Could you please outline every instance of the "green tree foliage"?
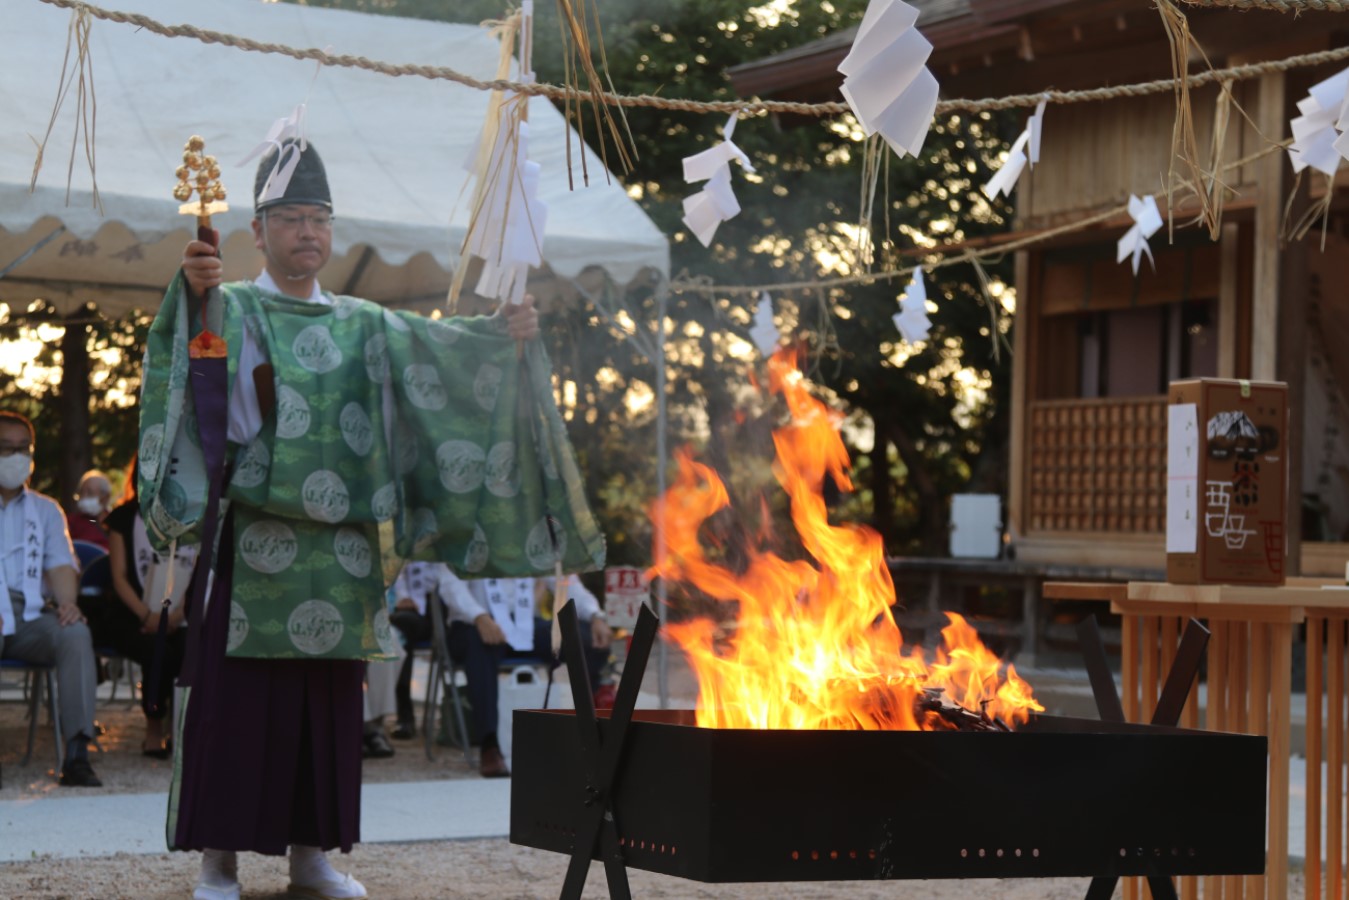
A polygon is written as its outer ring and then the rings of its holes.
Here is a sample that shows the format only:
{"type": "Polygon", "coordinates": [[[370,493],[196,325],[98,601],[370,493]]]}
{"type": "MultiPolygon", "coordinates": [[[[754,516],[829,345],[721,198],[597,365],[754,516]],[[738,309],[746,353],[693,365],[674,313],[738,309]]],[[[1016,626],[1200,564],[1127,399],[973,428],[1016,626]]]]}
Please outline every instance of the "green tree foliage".
{"type": "MultiPolygon", "coordinates": [[[[739,122],[734,138],[753,160],[758,174],[732,173],[742,215],[720,226],[712,248],[704,248],[682,226],[682,199],[699,189],[682,181],[682,159],[719,141],[725,116],[639,107],[624,111],[636,151],[635,165],[622,181],[671,241],[674,273],[727,286],[812,280],[925,261],[919,250],[937,243],[972,240],[1006,228],[1010,210],[977,192],[1021,117],[939,120],[918,159],[886,155],[871,222],[861,224],[863,135],[852,117],[784,122],[762,115],[739,122]],[[858,224],[867,225],[874,247],[858,255],[858,224]]],[[[904,282],[831,289],[771,291],[781,329],[805,347],[807,371],[860,426],[846,431],[869,451],[855,458],[857,492],[835,505],[839,517],[866,518],[881,529],[892,552],[945,552],[948,495],[963,489],[1002,491],[1011,312],[989,295],[970,266],[937,269],[928,276],[928,296],[937,303],[931,338],[915,353],[903,343],[891,322],[904,282]]],[[[726,70],[804,44],[861,21],[865,0],[814,3],[725,0],[606,0],[587,10],[598,19],[615,91],[697,101],[736,99],[726,70]]],[[[545,321],[559,377],[572,385],[577,406],[571,427],[617,562],[645,562],[650,544],[644,509],[653,492],[654,406],[634,403],[652,398],[652,364],[589,303],[545,321]]],[[[768,427],[779,417],[751,385],[761,366],[745,344],[756,296],[675,291],[668,299],[667,352],[671,444],[694,443],[730,482],[732,495],[750,519],[768,475],[768,427]]],[[[501,4],[480,0],[443,4],[428,0],[327,0],[320,5],[470,23],[505,15],[501,4]]],[[[543,0],[536,4],[535,68],[541,81],[561,83],[565,76],[556,5],[543,0]]],[[[632,290],[623,299],[627,328],[650,329],[657,318],[654,291],[632,290]]],[[[986,271],[997,293],[1007,268],[995,265],[986,271]]],[[[595,123],[587,116],[582,129],[594,145],[595,123]]]]}
{"type": "Polygon", "coordinates": [[[64,501],[73,493],[82,470],[91,467],[106,470],[116,486],[137,445],[138,416],[135,405],[140,383],[140,365],[151,316],[138,312],[116,319],[107,319],[91,304],[64,317],[52,307],[39,301],[26,310],[7,310],[0,320],[0,341],[22,341],[37,349],[33,357],[8,371],[0,370],[0,407],[19,411],[33,420],[37,436],[33,487],[64,501]],[[82,442],[61,440],[61,418],[68,405],[60,375],[66,363],[61,347],[71,337],[82,342],[89,364],[89,414],[90,456],[84,456],[82,442]]]}
{"type": "MultiPolygon", "coordinates": [[[[871,222],[860,223],[864,142],[856,121],[756,116],[739,122],[734,139],[752,158],[758,174],[732,172],[742,215],[720,226],[712,248],[704,248],[682,227],[682,200],[699,188],[683,183],[682,159],[719,141],[725,116],[641,107],[624,111],[636,155],[622,182],[672,242],[672,267],[678,278],[727,285],[764,285],[813,280],[924,261],[915,249],[976,238],[1005,228],[1009,209],[986,201],[976,190],[1021,119],[949,118],[936,124],[919,159],[887,154],[871,222]],[[859,256],[859,224],[874,245],[859,256]]],[[[834,405],[848,412],[858,489],[833,505],[838,517],[869,520],[882,531],[891,552],[943,552],[948,495],[967,488],[1001,491],[1009,367],[1009,311],[989,299],[970,266],[937,269],[929,275],[928,294],[938,304],[931,338],[915,352],[901,341],[890,319],[904,283],[770,292],[783,335],[805,348],[805,368],[834,405]]],[[[592,498],[609,538],[612,563],[648,563],[651,543],[647,506],[656,493],[654,367],[628,332],[652,333],[658,320],[655,285],[606,288],[602,306],[620,311],[616,322],[584,295],[545,316],[543,324],[592,498]]],[[[865,0],[754,3],[744,0],[603,0],[586,11],[597,18],[615,91],[691,100],[735,100],[727,69],[807,43],[860,21],[865,0]]],[[[746,338],[756,296],[675,290],[668,298],[666,336],[670,444],[693,444],[727,479],[738,509],[754,528],[760,509],[783,511],[783,497],[771,489],[769,429],[782,415],[754,386],[763,369],[746,338]]],[[[139,361],[148,319],[140,313],[115,322],[82,313],[79,323],[92,364],[93,465],[120,468],[134,450],[139,361]]],[[[311,0],[312,5],[470,23],[504,16],[504,5],[486,0],[311,0]]],[[[0,402],[33,414],[42,448],[57,446],[61,385],[0,374],[0,402]]],[[[542,81],[563,82],[563,45],[555,4],[538,0],[534,65],[542,81]]],[[[32,335],[38,321],[51,321],[34,367],[60,366],[60,322],[55,312],[39,305],[8,324],[3,336],[32,335]]],[[[37,486],[57,491],[60,458],[39,453],[37,486]]],[[[598,131],[588,112],[581,129],[593,145],[598,131]]],[[[1008,272],[995,266],[987,271],[995,283],[1008,272]]]]}

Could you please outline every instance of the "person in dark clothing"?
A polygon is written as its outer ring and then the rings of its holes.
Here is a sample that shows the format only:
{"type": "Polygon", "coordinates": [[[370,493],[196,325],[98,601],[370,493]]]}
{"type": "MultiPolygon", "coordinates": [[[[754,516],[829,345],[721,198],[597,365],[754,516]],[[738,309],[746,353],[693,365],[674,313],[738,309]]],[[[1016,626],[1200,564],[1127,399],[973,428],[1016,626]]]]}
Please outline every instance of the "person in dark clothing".
{"type": "Polygon", "coordinates": [[[163,558],[150,547],[136,496],[135,462],[134,458],[120,503],[105,519],[109,534],[112,593],[99,626],[99,640],[140,665],[146,677],[142,705],[146,718],[146,733],[142,745],[143,755],[166,760],[172,753],[163,728],[171,705],[173,687],[182,665],[185,643],[184,608],[180,602],[166,614],[162,609],[163,598],[147,595],[147,580],[156,585],[166,583],[164,578],[152,578],[161,567],[172,566],[178,594],[182,595],[196,558],[195,548],[182,548],[171,561],[163,558]],[[167,614],[165,642],[154,697],[148,691],[160,621],[167,614]]]}

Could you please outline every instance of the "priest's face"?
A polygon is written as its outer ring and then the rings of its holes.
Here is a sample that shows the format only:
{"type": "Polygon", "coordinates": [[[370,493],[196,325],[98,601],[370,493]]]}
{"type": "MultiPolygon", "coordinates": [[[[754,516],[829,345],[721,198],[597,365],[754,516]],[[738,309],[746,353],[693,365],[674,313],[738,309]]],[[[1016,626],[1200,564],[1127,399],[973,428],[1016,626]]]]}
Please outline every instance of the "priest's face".
{"type": "Polygon", "coordinates": [[[315,277],[328,260],[331,250],[332,218],[330,211],[321,206],[309,204],[286,204],[268,208],[252,222],[256,247],[265,254],[268,270],[289,280],[301,280],[315,277]]]}

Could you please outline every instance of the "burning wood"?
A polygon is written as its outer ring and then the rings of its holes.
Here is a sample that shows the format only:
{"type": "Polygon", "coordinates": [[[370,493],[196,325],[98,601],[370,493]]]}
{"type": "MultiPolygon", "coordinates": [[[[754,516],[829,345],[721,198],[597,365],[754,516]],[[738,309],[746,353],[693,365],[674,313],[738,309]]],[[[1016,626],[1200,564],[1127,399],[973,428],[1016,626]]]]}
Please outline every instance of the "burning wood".
{"type": "Polygon", "coordinates": [[[992,731],[1005,732],[1010,731],[1007,725],[986,713],[986,701],[979,712],[972,711],[946,698],[944,688],[925,688],[917,703],[919,714],[930,714],[954,730],[963,731],[992,731]]]}
{"type": "Polygon", "coordinates": [[[735,610],[735,628],[722,630],[708,617],[668,626],[668,634],[683,649],[699,681],[698,725],[713,728],[911,730],[1008,730],[1043,709],[1023,680],[984,646],[964,619],[953,613],[931,662],[920,648],[906,649],[891,610],[896,598],[879,533],[865,527],[829,524],[822,488],[827,476],[843,490],[851,490],[848,455],[837,430],[840,417],[812,396],[789,351],[780,351],[769,363],[770,389],[784,398],[792,420],[774,433],[776,478],[791,500],[791,516],[802,545],[814,561],[784,559],[762,547],[750,547],[742,573],[711,559],[699,540],[699,527],[730,504],[728,494],[714,471],[681,453],[676,481],[653,512],[658,550],[653,573],[735,610]]]}

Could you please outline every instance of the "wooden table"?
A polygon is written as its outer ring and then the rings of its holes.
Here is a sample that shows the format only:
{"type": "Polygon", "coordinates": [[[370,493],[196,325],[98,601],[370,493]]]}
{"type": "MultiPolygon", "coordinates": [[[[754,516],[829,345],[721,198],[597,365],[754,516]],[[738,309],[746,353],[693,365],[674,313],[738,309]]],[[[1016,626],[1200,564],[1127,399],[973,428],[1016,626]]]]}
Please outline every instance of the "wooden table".
{"type": "MultiPolygon", "coordinates": [[[[1278,587],[1264,587],[1130,582],[1125,600],[1111,604],[1125,618],[1122,669],[1126,716],[1147,719],[1156,703],[1158,685],[1175,653],[1176,637],[1183,621],[1191,617],[1206,621],[1212,633],[1207,656],[1207,699],[1203,727],[1208,730],[1259,734],[1269,738],[1267,872],[1262,876],[1204,878],[1204,897],[1286,899],[1288,884],[1288,855],[1291,667],[1294,626],[1305,620],[1305,607],[1324,598],[1319,588],[1294,584],[1278,587]]],[[[1196,728],[1199,714],[1193,692],[1182,723],[1196,728]]],[[[1197,897],[1196,884],[1182,882],[1183,896],[1197,897]]]]}
{"type": "Polygon", "coordinates": [[[1343,772],[1349,750],[1348,722],[1342,709],[1349,690],[1349,680],[1346,676],[1346,624],[1349,620],[1349,588],[1325,581],[1317,596],[1308,599],[1306,609],[1307,642],[1306,671],[1306,787],[1307,798],[1305,878],[1307,900],[1320,900],[1325,878],[1325,895],[1337,899],[1345,896],[1347,867],[1345,859],[1348,852],[1343,772]],[[1323,806],[1325,815],[1325,854],[1321,853],[1323,806]],[[1327,769],[1323,785],[1322,763],[1327,769]],[[1322,798],[1319,804],[1310,798],[1322,798]]]}

